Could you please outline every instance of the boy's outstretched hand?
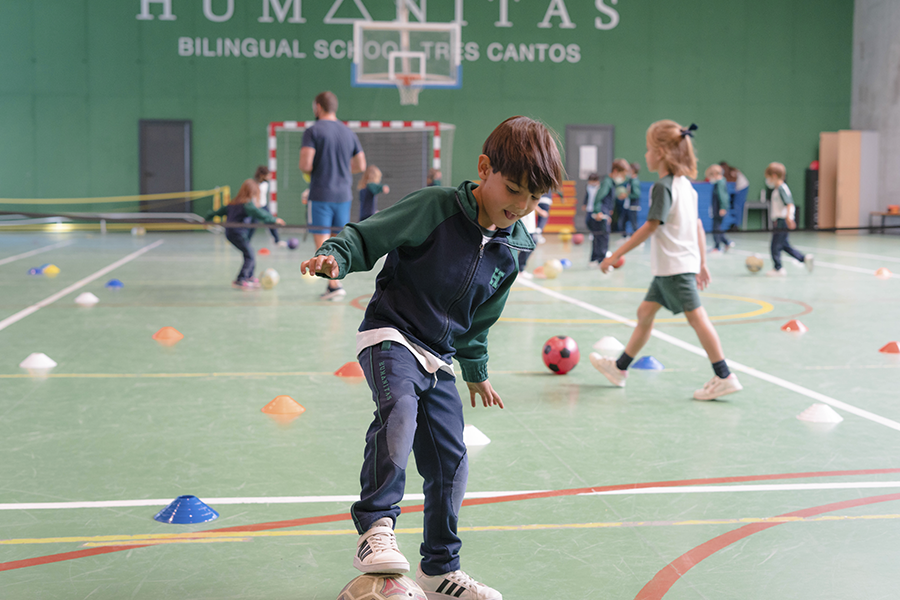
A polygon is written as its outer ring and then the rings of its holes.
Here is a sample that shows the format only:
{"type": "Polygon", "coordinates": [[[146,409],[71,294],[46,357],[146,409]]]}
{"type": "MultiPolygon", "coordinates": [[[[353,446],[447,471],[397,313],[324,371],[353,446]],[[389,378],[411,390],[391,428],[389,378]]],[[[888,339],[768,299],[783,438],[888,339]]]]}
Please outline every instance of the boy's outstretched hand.
{"type": "Polygon", "coordinates": [[[469,390],[472,406],[476,407],[476,394],[481,395],[484,407],[496,405],[503,409],[504,407],[502,400],[496,391],[494,391],[488,380],[478,383],[466,382],[469,390]]]}
{"type": "Polygon", "coordinates": [[[312,258],[301,263],[300,268],[301,275],[308,273],[312,275],[321,274],[333,278],[337,278],[339,274],[339,268],[334,257],[330,255],[320,255],[312,258]]]}

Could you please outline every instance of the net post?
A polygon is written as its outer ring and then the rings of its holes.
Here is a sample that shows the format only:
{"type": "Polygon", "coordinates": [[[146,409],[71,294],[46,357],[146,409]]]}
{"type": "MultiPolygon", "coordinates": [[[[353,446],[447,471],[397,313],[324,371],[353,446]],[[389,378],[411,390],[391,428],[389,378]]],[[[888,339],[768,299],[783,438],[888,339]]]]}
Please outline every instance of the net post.
{"type": "Polygon", "coordinates": [[[227,186],[223,186],[222,191],[223,197],[222,201],[223,205],[227,205],[231,203],[231,199],[230,186],[225,185],[227,186]]]}
{"type": "MultiPolygon", "coordinates": [[[[220,187],[217,186],[213,192],[213,210],[216,211],[221,207],[221,194],[220,187]]],[[[216,223],[219,223],[221,220],[221,218],[217,216],[212,220],[216,223]]]]}

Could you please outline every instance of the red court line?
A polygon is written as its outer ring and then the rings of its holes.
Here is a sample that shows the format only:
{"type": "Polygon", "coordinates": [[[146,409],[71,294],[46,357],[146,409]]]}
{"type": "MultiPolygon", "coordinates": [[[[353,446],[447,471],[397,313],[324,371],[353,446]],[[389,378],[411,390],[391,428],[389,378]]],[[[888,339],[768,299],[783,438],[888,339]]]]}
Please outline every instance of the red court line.
{"type": "MultiPolygon", "coordinates": [[[[716,552],[751,535],[772,527],[786,523],[780,522],[771,523],[754,523],[723,534],[698,546],[674,560],[656,574],[652,580],[645,585],[634,600],[660,600],[669,590],[688,570],[716,552]]],[[[837,510],[896,500],[900,500],[900,493],[843,501],[805,509],[779,515],[781,517],[808,517],[837,510]]]]}
{"type": "MultiPolygon", "coordinates": [[[[686,485],[707,485],[723,483],[740,483],[752,481],[765,481],[821,477],[835,477],[900,473],[900,468],[884,469],[851,470],[723,477],[624,484],[529,493],[467,500],[463,502],[463,506],[469,506],[545,498],[568,496],[596,492],[659,487],[672,487],[686,485]]],[[[0,564],[0,572],[10,570],[64,561],[89,556],[139,548],[158,544],[151,542],[144,545],[114,546],[87,549],[8,562],[0,564]]],[[[352,520],[349,513],[318,516],[207,530],[203,532],[241,532],[260,531],[347,520],[352,520]]],[[[423,512],[424,505],[402,506],[402,513],[423,512]]]]}

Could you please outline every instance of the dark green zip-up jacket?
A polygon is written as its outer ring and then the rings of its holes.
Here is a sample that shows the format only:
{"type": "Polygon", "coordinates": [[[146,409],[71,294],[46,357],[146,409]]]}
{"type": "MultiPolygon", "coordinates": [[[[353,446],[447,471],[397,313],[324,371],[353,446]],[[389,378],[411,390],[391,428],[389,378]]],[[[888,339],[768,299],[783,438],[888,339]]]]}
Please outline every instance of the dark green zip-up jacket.
{"type": "Polygon", "coordinates": [[[477,220],[478,207],[472,191],[478,185],[467,181],[457,188],[429,187],[410,194],[393,206],[379,212],[360,223],[348,224],[338,235],[327,240],[315,254],[334,256],[340,269],[339,279],[352,272],[370,270],[382,256],[387,255],[385,263],[376,280],[376,289],[368,304],[360,331],[388,327],[396,329],[416,344],[428,349],[448,364],[454,355],[460,363],[464,381],[479,382],[487,379],[487,336],[489,328],[499,317],[517,273],[518,252],[533,250],[535,245],[523,225],[518,221],[508,228],[496,230],[486,243],[477,220]]]}

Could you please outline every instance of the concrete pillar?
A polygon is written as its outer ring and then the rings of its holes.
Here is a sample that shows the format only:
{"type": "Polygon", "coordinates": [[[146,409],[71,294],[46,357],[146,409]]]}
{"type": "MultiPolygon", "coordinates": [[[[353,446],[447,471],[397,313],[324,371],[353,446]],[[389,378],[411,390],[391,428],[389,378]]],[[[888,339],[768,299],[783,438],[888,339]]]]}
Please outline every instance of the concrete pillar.
{"type": "Polygon", "coordinates": [[[900,204],[900,38],[897,34],[900,29],[900,0],[855,0],[854,17],[851,116],[851,128],[857,130],[870,130],[880,133],[879,173],[877,210],[885,211],[887,204],[900,204]]]}

